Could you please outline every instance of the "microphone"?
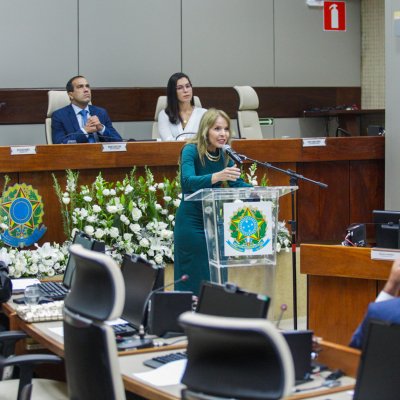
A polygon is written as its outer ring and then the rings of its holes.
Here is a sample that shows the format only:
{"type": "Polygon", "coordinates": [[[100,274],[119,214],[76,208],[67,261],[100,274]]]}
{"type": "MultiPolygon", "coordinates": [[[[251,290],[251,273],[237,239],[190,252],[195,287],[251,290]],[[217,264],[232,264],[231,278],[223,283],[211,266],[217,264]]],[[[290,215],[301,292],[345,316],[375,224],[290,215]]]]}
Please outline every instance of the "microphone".
{"type": "Polygon", "coordinates": [[[282,319],[284,313],[287,309],[287,305],[285,304],[281,304],[280,309],[280,314],[276,323],[276,328],[279,329],[279,326],[282,319]]]}
{"type": "Polygon", "coordinates": [[[176,280],[151,291],[150,296],[148,297],[150,297],[155,293],[163,290],[177,283],[184,282],[188,280],[189,280],[189,275],[185,274],[180,277],[180,278],[176,280]]]}
{"type": "Polygon", "coordinates": [[[234,162],[241,164],[242,164],[242,157],[228,145],[226,143],[222,148],[234,162]]]}

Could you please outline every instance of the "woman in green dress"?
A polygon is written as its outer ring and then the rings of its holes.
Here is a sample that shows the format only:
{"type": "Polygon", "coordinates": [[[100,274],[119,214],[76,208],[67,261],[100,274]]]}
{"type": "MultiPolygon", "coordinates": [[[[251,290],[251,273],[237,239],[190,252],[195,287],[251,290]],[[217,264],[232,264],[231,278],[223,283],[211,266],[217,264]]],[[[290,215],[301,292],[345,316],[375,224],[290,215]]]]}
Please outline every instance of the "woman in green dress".
{"type": "MultiPolygon", "coordinates": [[[[197,136],[182,148],[180,160],[180,176],[183,196],[204,188],[220,188],[225,181],[231,187],[251,186],[243,181],[240,177],[240,170],[228,157],[222,150],[223,145],[230,143],[231,135],[230,119],[226,113],[220,110],[210,109],[202,117],[197,136]]],[[[174,237],[174,269],[175,279],[187,274],[190,279],[176,284],[176,290],[186,290],[193,291],[195,295],[198,295],[202,280],[210,280],[210,274],[203,218],[202,203],[197,201],[185,201],[184,196],[176,214],[174,237]]]]}

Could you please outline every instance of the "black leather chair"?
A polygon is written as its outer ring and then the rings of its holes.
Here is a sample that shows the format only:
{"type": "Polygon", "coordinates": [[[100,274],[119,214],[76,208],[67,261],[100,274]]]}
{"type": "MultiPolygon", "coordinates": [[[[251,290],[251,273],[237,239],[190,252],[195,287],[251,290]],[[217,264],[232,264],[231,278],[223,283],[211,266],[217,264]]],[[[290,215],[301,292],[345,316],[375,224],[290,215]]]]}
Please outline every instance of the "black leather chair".
{"type": "Polygon", "coordinates": [[[189,312],[180,315],[180,321],[188,338],[187,365],[182,380],[187,387],[182,393],[182,398],[187,400],[202,399],[230,399],[265,400],[280,399],[292,393],[294,385],[294,373],[293,360],[288,346],[285,340],[273,324],[266,320],[218,317],[201,314],[194,314],[189,312]]]}
{"type": "Polygon", "coordinates": [[[0,382],[0,399],[5,400],[66,400],[68,399],[66,383],[52,380],[33,378],[34,374],[34,368],[40,364],[54,364],[61,363],[62,359],[58,356],[47,354],[26,354],[16,356],[12,354],[16,341],[26,338],[26,333],[19,331],[7,331],[0,333],[0,341],[6,346],[2,347],[5,352],[0,356],[0,369],[2,378],[4,373],[7,368],[11,368],[18,367],[19,375],[19,379],[3,379],[0,382]]]}
{"type": "Polygon", "coordinates": [[[76,262],[76,267],[72,290],[65,299],[64,320],[64,335],[65,357],[68,388],[70,399],[89,400],[125,400],[125,392],[119,367],[115,335],[111,326],[107,325],[105,321],[119,318],[123,310],[125,295],[125,288],[122,275],[119,267],[111,257],[101,253],[84,249],[81,245],[74,244],[70,247],[70,251],[76,262]]]}

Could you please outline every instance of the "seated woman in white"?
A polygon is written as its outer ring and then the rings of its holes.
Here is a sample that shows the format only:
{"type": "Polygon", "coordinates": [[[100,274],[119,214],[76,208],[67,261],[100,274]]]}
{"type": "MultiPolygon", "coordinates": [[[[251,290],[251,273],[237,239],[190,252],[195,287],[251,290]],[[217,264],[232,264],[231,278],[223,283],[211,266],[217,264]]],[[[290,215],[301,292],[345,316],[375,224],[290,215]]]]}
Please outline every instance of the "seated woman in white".
{"type": "Polygon", "coordinates": [[[165,110],[161,110],[158,117],[158,123],[159,135],[163,141],[187,140],[191,135],[197,133],[202,116],[208,110],[194,106],[193,92],[192,85],[189,78],[186,74],[178,72],[172,75],[168,81],[167,90],[167,106],[165,110]]]}

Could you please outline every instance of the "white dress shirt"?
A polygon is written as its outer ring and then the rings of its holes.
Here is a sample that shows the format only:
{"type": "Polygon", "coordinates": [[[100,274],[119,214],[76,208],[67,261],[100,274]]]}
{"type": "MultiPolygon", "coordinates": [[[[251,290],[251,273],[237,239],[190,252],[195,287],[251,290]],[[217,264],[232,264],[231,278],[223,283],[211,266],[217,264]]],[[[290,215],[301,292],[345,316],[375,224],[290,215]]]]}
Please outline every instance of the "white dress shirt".
{"type": "Polygon", "coordinates": [[[202,117],[207,110],[203,108],[198,107],[194,107],[193,111],[184,129],[183,128],[181,123],[173,124],[170,122],[165,110],[161,110],[158,116],[158,126],[159,134],[163,142],[164,141],[168,141],[183,140],[187,139],[187,135],[182,135],[184,133],[192,133],[196,134],[198,132],[200,121],[202,117]],[[179,135],[183,136],[178,137],[179,135]]]}

